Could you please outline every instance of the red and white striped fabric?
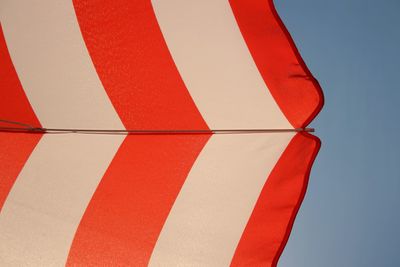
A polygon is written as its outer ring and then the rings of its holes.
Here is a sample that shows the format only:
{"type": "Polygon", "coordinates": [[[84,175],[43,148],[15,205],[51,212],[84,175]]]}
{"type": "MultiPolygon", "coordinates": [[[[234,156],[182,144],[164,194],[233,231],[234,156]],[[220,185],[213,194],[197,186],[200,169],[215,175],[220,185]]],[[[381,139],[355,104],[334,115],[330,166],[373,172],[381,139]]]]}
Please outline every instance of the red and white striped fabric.
{"type": "Polygon", "coordinates": [[[5,121],[19,122],[39,128],[106,130],[197,130],[204,133],[190,134],[110,134],[18,132],[0,131],[0,266],[7,266],[230,266],[275,266],[287,240],[297,211],[304,195],[311,166],[320,145],[319,139],[305,132],[211,134],[211,130],[291,129],[306,127],[321,109],[323,102],[321,90],[301,59],[274,8],[272,0],[115,0],[111,1],[89,0],[60,1],[46,0],[0,0],[0,118],[2,127],[9,127],[5,121]]]}

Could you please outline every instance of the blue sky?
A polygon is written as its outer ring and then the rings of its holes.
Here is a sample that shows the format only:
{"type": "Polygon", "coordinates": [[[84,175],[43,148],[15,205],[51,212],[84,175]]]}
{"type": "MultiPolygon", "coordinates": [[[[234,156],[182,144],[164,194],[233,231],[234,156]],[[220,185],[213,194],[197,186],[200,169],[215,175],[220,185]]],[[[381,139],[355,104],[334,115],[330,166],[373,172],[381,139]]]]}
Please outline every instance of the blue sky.
{"type": "Polygon", "coordinates": [[[322,141],[322,147],[313,169],[306,197],[303,203],[287,246],[279,262],[280,267],[293,267],[400,266],[400,143],[398,135],[400,131],[400,88],[399,84],[400,72],[400,0],[275,0],[277,9],[295,41],[306,63],[323,88],[325,96],[325,108],[312,124],[322,141]]]}

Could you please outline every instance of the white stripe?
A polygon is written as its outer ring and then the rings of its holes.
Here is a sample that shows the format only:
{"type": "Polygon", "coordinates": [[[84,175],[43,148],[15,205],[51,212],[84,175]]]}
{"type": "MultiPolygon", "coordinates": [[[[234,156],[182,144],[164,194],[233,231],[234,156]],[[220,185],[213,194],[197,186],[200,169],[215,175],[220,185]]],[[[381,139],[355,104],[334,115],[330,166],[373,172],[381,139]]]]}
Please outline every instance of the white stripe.
{"type": "Polygon", "coordinates": [[[84,43],[71,1],[37,0],[1,0],[0,19],[9,51],[20,80],[32,106],[42,125],[49,128],[60,128],[123,129],[123,125],[119,119],[99,79],[84,43]]]}
{"type": "Polygon", "coordinates": [[[292,128],[272,97],[259,72],[244,41],[236,22],[228,0],[152,0],[153,8],[165,39],[177,67],[192,97],[208,125],[213,129],[252,128],[292,128]]]}
{"type": "Polygon", "coordinates": [[[277,134],[223,135],[213,135],[199,156],[189,174],[176,200],[158,239],[150,260],[150,266],[228,266],[247,222],[269,174],[294,134],[290,133],[281,133],[277,134]]]}
{"type": "Polygon", "coordinates": [[[24,166],[7,199],[0,214],[0,266],[61,266],[65,264],[73,238],[82,216],[98,184],[125,136],[114,135],[48,134],[43,137],[24,166]]]}

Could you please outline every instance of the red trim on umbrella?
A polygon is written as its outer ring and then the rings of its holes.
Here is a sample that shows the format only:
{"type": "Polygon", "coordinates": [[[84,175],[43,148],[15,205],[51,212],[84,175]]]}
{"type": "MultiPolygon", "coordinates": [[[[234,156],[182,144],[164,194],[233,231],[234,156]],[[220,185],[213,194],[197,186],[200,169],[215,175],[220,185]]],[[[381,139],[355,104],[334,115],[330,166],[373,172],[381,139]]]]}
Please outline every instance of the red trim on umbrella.
{"type": "Polygon", "coordinates": [[[231,6],[244,39],[261,74],[271,93],[284,114],[295,128],[301,128],[307,126],[322,108],[324,102],[321,87],[308,69],[301,57],[289,33],[277,13],[272,0],[267,1],[261,0],[230,0],[231,6]]]}

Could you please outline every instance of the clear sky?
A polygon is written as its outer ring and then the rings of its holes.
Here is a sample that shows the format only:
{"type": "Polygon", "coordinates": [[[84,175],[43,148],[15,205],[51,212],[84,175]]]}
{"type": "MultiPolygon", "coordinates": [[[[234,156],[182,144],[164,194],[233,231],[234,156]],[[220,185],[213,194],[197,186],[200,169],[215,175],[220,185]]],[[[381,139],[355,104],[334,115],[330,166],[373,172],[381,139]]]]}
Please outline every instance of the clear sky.
{"type": "Polygon", "coordinates": [[[400,140],[399,136],[400,94],[400,0],[274,0],[278,11],[290,32],[308,66],[323,88],[325,96],[325,108],[312,124],[322,141],[322,148],[313,168],[307,194],[295,223],[289,242],[279,262],[279,267],[363,267],[400,266],[400,140]]]}

